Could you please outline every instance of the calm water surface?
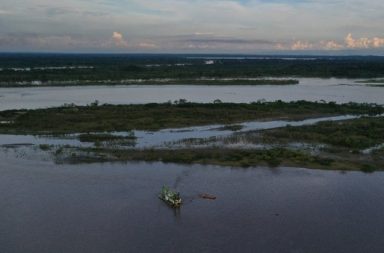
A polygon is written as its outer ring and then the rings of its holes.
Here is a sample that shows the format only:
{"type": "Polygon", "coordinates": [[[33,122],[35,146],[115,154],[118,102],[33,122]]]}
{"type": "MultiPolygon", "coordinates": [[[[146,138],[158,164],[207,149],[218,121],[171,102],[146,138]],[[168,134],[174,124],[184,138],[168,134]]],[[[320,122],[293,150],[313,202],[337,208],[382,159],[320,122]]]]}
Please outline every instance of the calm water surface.
{"type": "MultiPolygon", "coordinates": [[[[38,147],[33,148],[17,145],[11,148],[1,147],[0,159],[0,253],[45,253],[60,252],[65,253],[90,252],[94,253],[157,252],[312,252],[384,252],[384,173],[365,174],[358,172],[347,173],[290,168],[269,169],[265,168],[235,169],[212,166],[188,166],[158,163],[115,163],[78,165],[54,164],[49,156],[40,151],[38,147]],[[185,202],[179,213],[172,210],[157,198],[158,191],[166,184],[180,191],[185,202]],[[216,201],[198,199],[198,193],[208,193],[217,196],[216,201]]],[[[300,79],[302,84],[295,86],[141,86],[124,86],[108,87],[98,86],[78,87],[14,88],[0,89],[0,110],[57,106],[67,103],[88,104],[97,99],[102,103],[125,104],[133,103],[164,102],[181,98],[197,102],[212,102],[215,98],[228,102],[248,102],[260,99],[289,101],[302,99],[314,101],[320,100],[342,102],[371,102],[384,104],[384,89],[353,84],[353,80],[331,79],[300,79]]],[[[192,135],[204,136],[220,132],[210,127],[206,128],[172,130],[156,133],[143,133],[142,143],[163,142],[165,138],[176,138],[192,135]]],[[[36,145],[45,143],[81,145],[75,139],[63,140],[44,137],[0,135],[0,145],[31,143],[36,145]]],[[[286,122],[267,122],[261,125],[244,124],[244,131],[286,122]]],[[[224,131],[219,134],[231,134],[224,131]]]]}
{"type": "MultiPolygon", "coordinates": [[[[172,143],[181,141],[187,139],[200,138],[223,137],[231,135],[236,132],[229,130],[221,130],[219,129],[226,126],[224,125],[209,125],[205,126],[201,126],[173,129],[164,129],[157,131],[140,131],[136,130],[132,131],[137,138],[132,146],[126,146],[129,148],[161,148],[174,146],[172,143]]],[[[78,134],[74,134],[65,136],[52,137],[46,136],[20,135],[0,134],[0,147],[5,147],[21,145],[39,145],[46,144],[56,146],[69,145],[79,147],[91,147],[93,143],[81,142],[78,139],[78,134]]],[[[314,118],[296,121],[281,120],[269,121],[255,121],[239,123],[242,127],[241,131],[236,131],[237,133],[251,131],[271,129],[285,126],[288,124],[292,126],[312,125],[324,121],[339,121],[357,118],[361,116],[347,115],[338,116],[314,118]]],[[[131,134],[131,132],[113,132],[112,134],[120,136],[125,136],[131,134]]]]}
{"type": "Polygon", "coordinates": [[[339,103],[354,102],[363,102],[384,104],[384,88],[380,87],[369,87],[362,84],[356,84],[354,79],[343,79],[297,78],[301,81],[299,85],[287,85],[283,86],[269,85],[252,86],[246,85],[227,86],[181,85],[110,86],[57,87],[15,88],[4,88],[0,89],[0,110],[28,108],[29,109],[49,107],[62,105],[66,103],[74,103],[80,105],[85,105],[97,100],[101,103],[120,104],[130,104],[173,101],[183,98],[189,101],[198,102],[211,102],[217,99],[227,102],[250,102],[262,99],[269,101],[281,100],[286,101],[304,100],[313,101],[334,101],[339,103]]]}
{"type": "Polygon", "coordinates": [[[78,165],[56,165],[51,162],[39,160],[32,156],[28,158],[15,158],[12,154],[1,153],[0,176],[0,252],[26,252],[37,253],[66,252],[71,253],[84,252],[302,252],[382,252],[384,245],[384,173],[365,174],[357,172],[346,173],[290,168],[268,169],[264,168],[234,169],[211,166],[186,166],[157,163],[98,164],[78,165]],[[173,211],[156,197],[163,183],[178,189],[186,202],[178,213],[173,211]],[[200,193],[209,193],[218,196],[216,201],[201,200],[196,196],[200,193]]]}

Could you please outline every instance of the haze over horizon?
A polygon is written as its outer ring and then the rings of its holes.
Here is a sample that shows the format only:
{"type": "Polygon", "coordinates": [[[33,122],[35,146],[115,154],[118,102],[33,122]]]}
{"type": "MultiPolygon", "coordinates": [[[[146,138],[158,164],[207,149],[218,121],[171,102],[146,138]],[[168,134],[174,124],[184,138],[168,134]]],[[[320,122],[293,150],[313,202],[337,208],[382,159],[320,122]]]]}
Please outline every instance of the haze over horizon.
{"type": "Polygon", "coordinates": [[[242,53],[250,54],[275,53],[309,54],[315,52],[326,54],[361,54],[384,55],[384,33],[382,27],[384,20],[384,1],[341,0],[337,1],[323,0],[318,1],[310,0],[212,0],[208,1],[200,0],[187,1],[183,0],[99,0],[95,1],[75,0],[59,1],[37,0],[17,0],[0,3],[0,52],[58,52],[121,53],[242,53]]]}

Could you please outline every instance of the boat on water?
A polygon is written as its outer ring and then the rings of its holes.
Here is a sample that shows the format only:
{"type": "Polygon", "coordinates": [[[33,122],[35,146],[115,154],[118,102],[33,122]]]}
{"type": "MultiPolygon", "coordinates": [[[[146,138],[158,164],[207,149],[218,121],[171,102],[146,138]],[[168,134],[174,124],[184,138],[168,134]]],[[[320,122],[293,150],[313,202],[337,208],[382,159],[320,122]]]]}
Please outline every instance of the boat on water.
{"type": "Polygon", "coordinates": [[[161,191],[158,197],[170,206],[174,208],[178,208],[181,206],[182,202],[182,200],[179,192],[173,191],[166,186],[163,186],[161,191]]]}

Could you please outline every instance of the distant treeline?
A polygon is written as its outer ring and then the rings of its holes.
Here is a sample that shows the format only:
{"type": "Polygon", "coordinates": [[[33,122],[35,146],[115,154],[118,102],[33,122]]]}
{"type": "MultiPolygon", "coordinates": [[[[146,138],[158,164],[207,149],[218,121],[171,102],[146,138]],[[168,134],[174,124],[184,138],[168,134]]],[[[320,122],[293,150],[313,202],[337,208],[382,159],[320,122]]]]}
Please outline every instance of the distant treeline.
{"type": "Polygon", "coordinates": [[[28,82],[37,81],[45,82],[52,81],[81,81],[89,81],[139,79],[143,80],[168,78],[177,79],[218,78],[230,78],[289,77],[318,77],[327,78],[331,77],[350,78],[375,78],[384,76],[384,57],[363,56],[359,57],[311,57],[298,56],[293,57],[263,56],[258,57],[242,56],[222,57],[218,56],[174,55],[103,55],[87,54],[83,55],[65,54],[0,54],[0,83],[28,82]]]}

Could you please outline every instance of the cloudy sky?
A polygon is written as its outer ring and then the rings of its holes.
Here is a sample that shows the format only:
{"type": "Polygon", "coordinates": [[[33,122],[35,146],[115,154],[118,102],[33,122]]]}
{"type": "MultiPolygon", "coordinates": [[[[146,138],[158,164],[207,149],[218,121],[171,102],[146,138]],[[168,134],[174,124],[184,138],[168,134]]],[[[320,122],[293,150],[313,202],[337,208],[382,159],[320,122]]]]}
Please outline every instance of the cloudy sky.
{"type": "Polygon", "coordinates": [[[63,1],[45,0],[0,0],[0,51],[45,51],[72,52],[181,53],[243,53],[284,52],[301,53],[319,51],[335,54],[342,52],[359,53],[384,54],[384,0],[224,0],[67,0],[63,1]]]}

